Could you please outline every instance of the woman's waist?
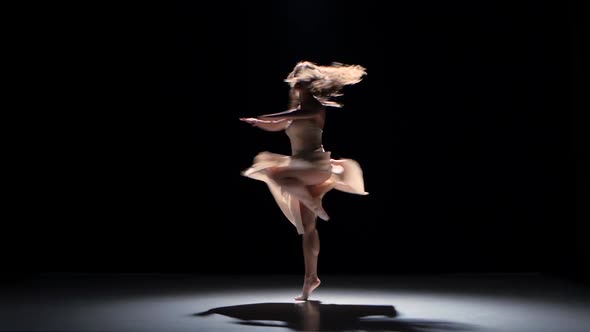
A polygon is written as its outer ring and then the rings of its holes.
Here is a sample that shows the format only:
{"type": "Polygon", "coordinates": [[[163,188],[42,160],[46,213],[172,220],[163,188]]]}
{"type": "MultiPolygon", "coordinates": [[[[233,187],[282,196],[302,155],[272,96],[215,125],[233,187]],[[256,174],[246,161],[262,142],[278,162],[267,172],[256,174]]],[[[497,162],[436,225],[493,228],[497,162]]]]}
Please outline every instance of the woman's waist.
{"type": "Polygon", "coordinates": [[[312,149],[308,149],[294,150],[292,156],[292,158],[302,159],[309,160],[316,160],[329,159],[330,157],[330,152],[325,151],[323,147],[324,146],[322,146],[312,149]]]}

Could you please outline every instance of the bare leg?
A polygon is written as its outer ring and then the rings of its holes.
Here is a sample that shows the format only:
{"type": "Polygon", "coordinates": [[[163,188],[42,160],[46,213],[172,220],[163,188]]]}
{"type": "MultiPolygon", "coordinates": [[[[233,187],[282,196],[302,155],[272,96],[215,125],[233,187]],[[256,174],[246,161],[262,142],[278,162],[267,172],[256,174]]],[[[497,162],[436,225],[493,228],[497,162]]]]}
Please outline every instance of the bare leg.
{"type": "Polygon", "coordinates": [[[298,170],[282,169],[278,168],[269,172],[269,176],[280,186],[285,190],[293,195],[303,203],[308,208],[316,213],[321,218],[325,220],[329,220],[329,217],[323,208],[322,205],[321,195],[313,195],[310,190],[311,186],[323,183],[329,178],[330,174],[329,172],[310,170],[298,170]]]}
{"type": "Polygon", "coordinates": [[[305,275],[303,289],[301,295],[295,298],[295,300],[306,301],[311,294],[320,284],[320,280],[317,274],[317,266],[320,247],[319,236],[316,226],[316,218],[314,212],[308,209],[305,205],[301,203],[300,208],[304,231],[302,238],[303,251],[305,266],[305,275]]]}

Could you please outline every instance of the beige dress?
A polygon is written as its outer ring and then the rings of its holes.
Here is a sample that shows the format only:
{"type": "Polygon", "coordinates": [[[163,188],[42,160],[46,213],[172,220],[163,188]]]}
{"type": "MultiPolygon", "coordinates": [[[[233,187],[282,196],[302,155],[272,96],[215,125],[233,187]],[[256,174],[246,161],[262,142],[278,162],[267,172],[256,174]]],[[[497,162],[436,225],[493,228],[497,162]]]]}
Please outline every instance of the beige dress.
{"type": "Polygon", "coordinates": [[[332,182],[333,189],[354,194],[363,195],[369,194],[364,190],[364,182],[362,169],[356,161],[351,159],[331,159],[330,152],[324,150],[322,144],[322,129],[311,120],[293,120],[285,130],[290,139],[293,155],[289,156],[267,152],[261,152],[254,159],[253,165],[241,173],[247,177],[265,182],[268,186],[272,195],[286,218],[296,227],[298,234],[304,233],[301,217],[299,200],[267,176],[266,169],[273,167],[287,167],[295,169],[309,169],[330,170],[332,175],[328,181],[332,182]]]}

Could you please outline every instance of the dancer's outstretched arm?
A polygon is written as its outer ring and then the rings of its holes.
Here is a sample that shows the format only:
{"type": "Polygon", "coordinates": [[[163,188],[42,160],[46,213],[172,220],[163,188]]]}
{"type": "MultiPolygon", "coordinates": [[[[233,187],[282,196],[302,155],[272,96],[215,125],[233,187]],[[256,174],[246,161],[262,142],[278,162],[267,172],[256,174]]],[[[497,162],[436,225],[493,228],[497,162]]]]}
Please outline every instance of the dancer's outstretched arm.
{"type": "Polygon", "coordinates": [[[305,109],[297,108],[277,113],[261,115],[256,118],[269,119],[284,119],[288,120],[301,119],[306,119],[316,117],[321,112],[321,108],[315,108],[305,109]]]}
{"type": "Polygon", "coordinates": [[[271,120],[263,120],[256,118],[240,118],[240,120],[248,123],[255,127],[268,131],[279,131],[284,130],[288,126],[291,121],[285,119],[271,120]]]}

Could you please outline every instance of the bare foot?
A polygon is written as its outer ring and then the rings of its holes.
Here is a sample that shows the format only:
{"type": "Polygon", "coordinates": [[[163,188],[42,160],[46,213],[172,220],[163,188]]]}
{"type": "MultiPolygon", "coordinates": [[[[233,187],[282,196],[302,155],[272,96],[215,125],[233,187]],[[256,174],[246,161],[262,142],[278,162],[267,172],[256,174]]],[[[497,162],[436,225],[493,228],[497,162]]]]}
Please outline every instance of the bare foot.
{"type": "Polygon", "coordinates": [[[295,300],[300,301],[307,301],[307,300],[313,291],[319,286],[321,282],[319,278],[316,276],[317,277],[305,278],[305,279],[303,287],[303,290],[301,295],[295,298],[295,300]]]}

